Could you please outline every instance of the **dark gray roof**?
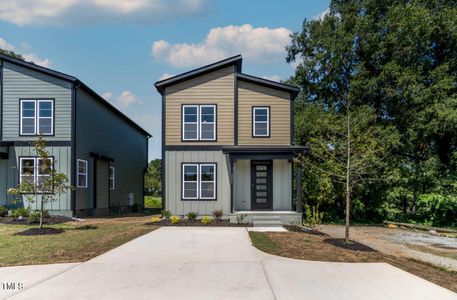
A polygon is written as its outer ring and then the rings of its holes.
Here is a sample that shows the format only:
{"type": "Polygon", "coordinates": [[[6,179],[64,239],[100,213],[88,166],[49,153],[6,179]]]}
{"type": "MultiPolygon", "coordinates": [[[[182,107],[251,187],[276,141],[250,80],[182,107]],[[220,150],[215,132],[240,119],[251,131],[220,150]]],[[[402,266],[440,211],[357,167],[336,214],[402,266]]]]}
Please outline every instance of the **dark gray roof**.
{"type": "Polygon", "coordinates": [[[115,107],[99,95],[76,77],[63,73],[47,68],[28,62],[18,59],[2,54],[0,54],[0,60],[2,60],[18,65],[40,72],[51,76],[57,78],[74,83],[76,87],[80,87],[86,91],[98,101],[116,114],[132,126],[147,136],[152,137],[153,136],[115,107]]]}
{"type": "Polygon", "coordinates": [[[294,97],[295,98],[298,94],[300,92],[300,88],[290,85],[273,81],[258,77],[241,73],[239,73],[236,75],[239,80],[250,82],[261,85],[285,91],[291,93],[294,97]]]}
{"type": "Polygon", "coordinates": [[[294,99],[300,91],[300,88],[286,84],[281,83],[242,73],[242,55],[237,55],[193,70],[156,82],[155,86],[159,93],[162,94],[165,87],[169,86],[200,76],[231,65],[236,65],[236,76],[237,80],[242,80],[265,86],[276,89],[282,90],[288,92],[292,94],[294,99]]]}
{"type": "Polygon", "coordinates": [[[164,88],[171,85],[205,74],[234,64],[237,68],[237,72],[241,72],[242,57],[241,55],[237,55],[211,64],[210,64],[172,77],[159,81],[158,80],[155,84],[156,89],[162,94],[164,88]]]}

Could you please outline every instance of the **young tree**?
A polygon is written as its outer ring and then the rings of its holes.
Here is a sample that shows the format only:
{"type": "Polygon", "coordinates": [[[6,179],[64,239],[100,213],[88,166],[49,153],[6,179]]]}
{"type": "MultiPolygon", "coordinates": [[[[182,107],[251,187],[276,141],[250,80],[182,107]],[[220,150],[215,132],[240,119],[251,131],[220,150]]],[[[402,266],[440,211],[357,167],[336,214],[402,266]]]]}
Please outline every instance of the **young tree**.
{"type": "Polygon", "coordinates": [[[57,172],[54,169],[55,161],[50,157],[49,153],[46,149],[47,143],[40,134],[36,141],[32,142],[36,156],[36,165],[30,165],[23,169],[23,173],[20,176],[20,182],[16,188],[10,188],[8,191],[9,194],[17,195],[21,195],[27,199],[30,203],[39,202],[39,209],[40,217],[39,228],[41,229],[43,225],[43,214],[45,205],[55,200],[57,196],[66,192],[72,189],[71,185],[69,185],[69,179],[65,174],[57,172]]]}
{"type": "Polygon", "coordinates": [[[308,170],[317,177],[326,178],[330,177],[332,181],[343,184],[345,193],[345,241],[349,243],[350,210],[352,190],[365,181],[382,179],[380,173],[385,164],[385,159],[397,143],[398,136],[392,127],[386,127],[376,124],[376,115],[372,109],[366,106],[362,107],[351,107],[349,100],[344,108],[344,112],[337,113],[333,111],[323,111],[310,133],[308,141],[309,151],[306,155],[299,156],[298,161],[308,170]]]}

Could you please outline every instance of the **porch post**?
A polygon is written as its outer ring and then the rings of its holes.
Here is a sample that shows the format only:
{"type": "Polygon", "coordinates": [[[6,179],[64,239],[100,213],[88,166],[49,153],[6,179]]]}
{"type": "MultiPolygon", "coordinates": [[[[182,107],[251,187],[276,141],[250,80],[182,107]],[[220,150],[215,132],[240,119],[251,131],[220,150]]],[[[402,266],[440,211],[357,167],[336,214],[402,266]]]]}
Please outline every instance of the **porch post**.
{"type": "Polygon", "coordinates": [[[297,202],[296,207],[297,213],[301,213],[303,212],[302,201],[302,168],[300,164],[297,164],[297,202]]]}
{"type": "Polygon", "coordinates": [[[233,167],[234,169],[234,163],[233,158],[230,158],[230,194],[230,213],[233,213],[233,201],[234,195],[233,195],[234,177],[234,172],[233,167]]]}

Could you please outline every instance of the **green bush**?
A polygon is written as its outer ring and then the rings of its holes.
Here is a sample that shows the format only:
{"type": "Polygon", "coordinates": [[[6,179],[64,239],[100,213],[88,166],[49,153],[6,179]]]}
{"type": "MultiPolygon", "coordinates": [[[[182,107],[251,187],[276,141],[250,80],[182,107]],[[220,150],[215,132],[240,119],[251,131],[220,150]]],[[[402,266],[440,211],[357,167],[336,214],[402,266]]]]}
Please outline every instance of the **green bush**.
{"type": "Polygon", "coordinates": [[[180,221],[181,220],[180,217],[176,216],[171,216],[170,219],[172,224],[178,224],[180,221]]]}
{"type": "Polygon", "coordinates": [[[320,225],[322,222],[324,212],[319,212],[318,206],[316,206],[310,207],[309,205],[305,205],[305,212],[303,224],[306,226],[314,227],[320,225]]]}
{"type": "Polygon", "coordinates": [[[40,213],[39,211],[35,211],[28,214],[30,215],[27,217],[29,223],[39,223],[40,217],[40,213]]]}
{"type": "Polygon", "coordinates": [[[198,214],[194,212],[190,212],[186,215],[188,219],[193,221],[196,220],[198,214]]]}
{"type": "Polygon", "coordinates": [[[223,211],[221,210],[214,210],[212,213],[213,217],[217,220],[220,220],[221,219],[223,215],[223,211]]]}
{"type": "Polygon", "coordinates": [[[22,217],[27,218],[29,215],[31,210],[30,207],[24,208],[23,206],[22,208],[18,208],[12,211],[12,215],[11,216],[16,219],[22,216],[22,217]]]}
{"type": "Polygon", "coordinates": [[[417,214],[421,221],[428,223],[435,226],[457,226],[457,196],[446,195],[435,193],[431,193],[429,194],[424,194],[419,197],[417,204],[417,214]]]}
{"type": "Polygon", "coordinates": [[[166,218],[170,218],[171,214],[170,211],[166,210],[163,210],[162,213],[162,217],[166,218]]]}
{"type": "Polygon", "coordinates": [[[2,206],[0,206],[0,217],[6,217],[8,214],[8,209],[6,207],[2,206]]]}

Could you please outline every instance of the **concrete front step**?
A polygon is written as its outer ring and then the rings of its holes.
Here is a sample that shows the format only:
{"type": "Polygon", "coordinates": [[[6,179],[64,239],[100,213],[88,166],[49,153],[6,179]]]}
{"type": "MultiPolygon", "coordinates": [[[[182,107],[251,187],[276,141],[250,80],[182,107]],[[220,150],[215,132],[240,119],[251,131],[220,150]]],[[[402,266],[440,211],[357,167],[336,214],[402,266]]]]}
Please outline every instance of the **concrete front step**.
{"type": "Polygon", "coordinates": [[[281,217],[280,216],[268,215],[262,215],[260,216],[253,216],[253,226],[256,227],[281,227],[282,225],[281,217]]]}
{"type": "Polygon", "coordinates": [[[287,225],[296,224],[301,224],[301,214],[297,213],[293,211],[237,211],[229,215],[230,222],[235,223],[253,223],[254,226],[262,226],[260,222],[267,221],[269,224],[271,220],[279,223],[273,226],[287,225]],[[254,223],[254,217],[257,220],[254,223]]]}

